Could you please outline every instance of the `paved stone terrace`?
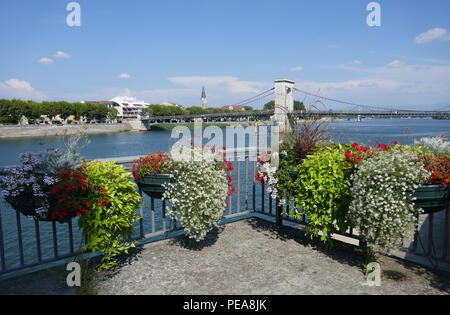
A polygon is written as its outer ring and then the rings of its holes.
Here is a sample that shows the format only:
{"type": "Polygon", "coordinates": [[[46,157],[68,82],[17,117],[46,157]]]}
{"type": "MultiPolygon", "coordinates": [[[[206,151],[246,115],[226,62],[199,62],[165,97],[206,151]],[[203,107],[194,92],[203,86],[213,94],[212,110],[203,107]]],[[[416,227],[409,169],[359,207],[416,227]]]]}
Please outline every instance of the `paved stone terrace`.
{"type": "MultiPolygon", "coordinates": [[[[125,258],[117,269],[93,276],[97,294],[109,295],[128,294],[223,295],[277,295],[322,294],[450,294],[450,273],[434,273],[417,265],[388,257],[382,257],[380,261],[383,271],[381,287],[368,287],[361,267],[362,263],[359,254],[350,247],[339,246],[332,250],[327,250],[318,242],[310,240],[301,232],[285,226],[281,231],[275,231],[271,223],[258,218],[253,218],[221,226],[209,234],[207,240],[199,245],[187,243],[185,236],[148,244],[136,250],[132,255],[125,258]]],[[[76,294],[65,285],[65,270],[60,268],[0,282],[0,294],[76,294]]]]}

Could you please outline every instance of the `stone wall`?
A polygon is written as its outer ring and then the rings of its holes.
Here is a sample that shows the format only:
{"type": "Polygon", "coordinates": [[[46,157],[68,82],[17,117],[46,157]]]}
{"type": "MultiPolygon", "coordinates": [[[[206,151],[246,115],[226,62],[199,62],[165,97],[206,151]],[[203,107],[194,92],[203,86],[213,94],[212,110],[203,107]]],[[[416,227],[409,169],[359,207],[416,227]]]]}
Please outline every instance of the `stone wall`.
{"type": "Polygon", "coordinates": [[[79,133],[90,134],[94,134],[117,133],[123,131],[130,131],[135,129],[127,122],[124,123],[112,124],[97,124],[75,125],[38,125],[16,126],[0,126],[0,138],[13,138],[32,137],[55,136],[70,135],[79,133]]]}

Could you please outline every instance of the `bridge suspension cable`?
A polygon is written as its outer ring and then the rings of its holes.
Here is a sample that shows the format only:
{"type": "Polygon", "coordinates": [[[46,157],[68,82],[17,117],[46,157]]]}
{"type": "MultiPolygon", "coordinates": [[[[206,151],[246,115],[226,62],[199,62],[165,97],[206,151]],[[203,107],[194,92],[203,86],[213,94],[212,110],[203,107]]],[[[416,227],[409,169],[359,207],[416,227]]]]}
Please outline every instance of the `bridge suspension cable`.
{"type": "Polygon", "coordinates": [[[275,92],[273,92],[275,88],[272,88],[270,89],[258,94],[257,95],[232,105],[232,106],[243,105],[247,105],[254,102],[259,101],[273,94],[275,92]]]}
{"type": "Polygon", "coordinates": [[[248,102],[240,104],[244,106],[258,102],[256,105],[258,109],[260,107],[262,108],[263,106],[262,101],[267,98],[269,97],[273,97],[274,92],[270,93],[270,92],[263,95],[258,98],[248,102]]]}
{"type": "MultiPolygon", "coordinates": [[[[344,101],[339,100],[326,97],[312,93],[305,91],[299,89],[294,87],[294,91],[295,90],[306,95],[307,95],[330,101],[336,102],[337,103],[360,107],[372,109],[386,111],[394,111],[396,110],[392,108],[382,107],[380,106],[366,105],[355,103],[344,101]]],[[[407,110],[401,110],[404,111],[409,111],[407,110]]]]}

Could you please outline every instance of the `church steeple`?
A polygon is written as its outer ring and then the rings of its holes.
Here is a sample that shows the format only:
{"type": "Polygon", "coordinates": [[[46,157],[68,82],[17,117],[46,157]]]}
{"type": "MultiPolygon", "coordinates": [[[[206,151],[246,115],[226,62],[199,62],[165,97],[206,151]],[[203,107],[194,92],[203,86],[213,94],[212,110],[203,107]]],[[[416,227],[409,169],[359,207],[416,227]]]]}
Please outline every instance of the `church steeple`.
{"type": "Polygon", "coordinates": [[[206,99],[206,94],[204,86],[202,88],[202,94],[201,98],[204,99],[206,99]]]}
{"type": "Polygon", "coordinates": [[[201,106],[204,110],[205,109],[209,106],[208,105],[206,97],[206,94],[204,86],[202,88],[201,102],[201,106]]]}

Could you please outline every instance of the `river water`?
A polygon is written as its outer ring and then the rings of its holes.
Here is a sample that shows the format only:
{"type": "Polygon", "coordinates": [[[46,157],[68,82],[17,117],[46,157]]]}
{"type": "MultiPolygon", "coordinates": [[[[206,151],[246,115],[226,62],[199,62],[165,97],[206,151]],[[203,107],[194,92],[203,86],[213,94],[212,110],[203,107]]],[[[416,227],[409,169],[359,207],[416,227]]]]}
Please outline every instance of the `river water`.
{"type": "MultiPolygon", "coordinates": [[[[354,142],[359,142],[367,145],[376,143],[376,141],[387,143],[393,140],[397,140],[402,144],[411,144],[414,140],[426,136],[445,135],[450,139],[450,120],[412,119],[372,119],[357,123],[353,120],[328,124],[328,128],[332,137],[336,140],[347,143],[354,142]]],[[[89,135],[90,144],[82,147],[81,152],[83,157],[90,159],[144,155],[150,152],[167,151],[170,145],[176,141],[171,138],[171,132],[143,132],[139,133],[130,132],[124,133],[97,135],[89,135]]],[[[60,137],[43,137],[39,138],[12,139],[10,140],[0,139],[0,166],[13,165],[19,163],[19,154],[23,152],[37,152],[46,147],[60,147],[64,145],[64,140],[60,137]]]]}
{"type": "MultiPolygon", "coordinates": [[[[374,145],[377,141],[385,143],[396,140],[403,144],[411,144],[422,137],[440,135],[450,138],[450,120],[414,119],[372,119],[357,123],[353,120],[328,124],[328,129],[333,139],[346,143],[358,142],[367,145],[374,145]]],[[[82,156],[87,159],[108,158],[145,155],[151,152],[166,151],[176,140],[171,138],[171,132],[131,132],[125,133],[98,135],[92,135],[88,137],[90,143],[82,147],[81,152],[82,156]]],[[[14,165],[19,162],[19,154],[23,152],[38,152],[48,147],[61,147],[65,144],[62,137],[42,137],[10,140],[0,139],[0,166],[14,165]]],[[[6,203],[0,199],[0,207],[7,268],[18,265],[19,261],[16,221],[15,211],[6,203]]],[[[34,222],[22,216],[23,241],[25,263],[35,261],[37,252],[34,227],[34,222]]],[[[250,194],[248,201],[249,208],[252,209],[252,189],[253,163],[250,163],[248,187],[245,187],[245,167],[241,161],[241,173],[240,202],[238,206],[236,194],[232,203],[233,213],[238,208],[242,209],[245,204],[245,191],[248,190],[250,194]]],[[[43,259],[52,257],[54,251],[51,224],[47,223],[40,223],[41,243],[43,259]]],[[[68,234],[66,225],[57,224],[57,241],[60,255],[68,252],[68,234]]],[[[145,210],[144,215],[145,234],[151,232],[151,225],[150,211],[145,210]]],[[[74,224],[75,244],[75,251],[80,246],[81,238],[75,220],[74,224]]],[[[259,186],[256,190],[256,208],[261,204],[261,190],[259,186]]],[[[157,212],[156,223],[156,230],[161,229],[162,222],[161,214],[157,212]]],[[[265,201],[266,209],[270,203],[267,195],[265,201]]],[[[146,197],[144,201],[148,205],[150,200],[146,197]]],[[[237,178],[237,169],[233,177],[237,178]]],[[[156,208],[161,206],[158,202],[156,208]]]]}

